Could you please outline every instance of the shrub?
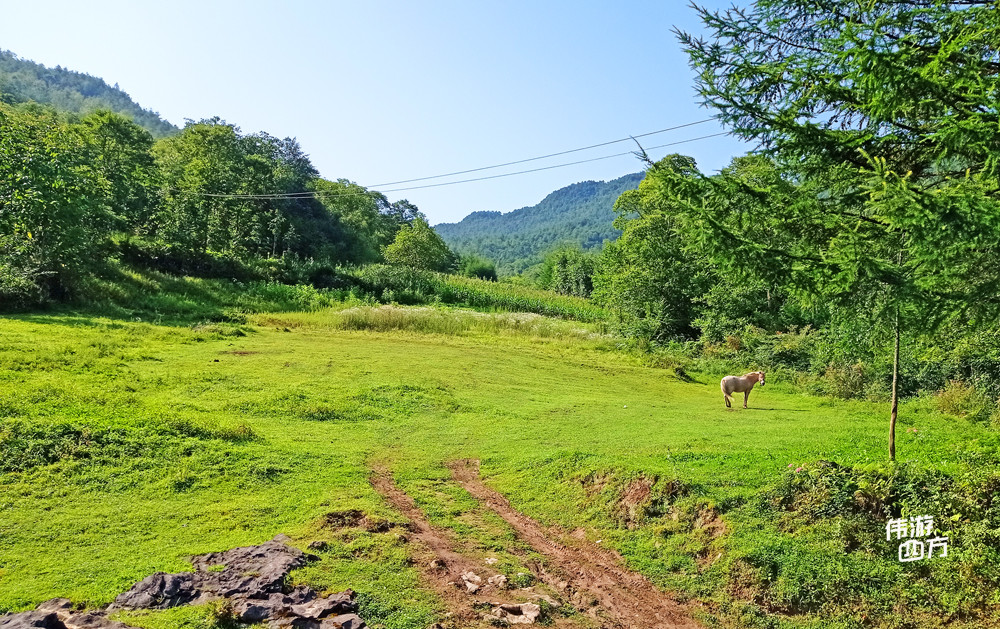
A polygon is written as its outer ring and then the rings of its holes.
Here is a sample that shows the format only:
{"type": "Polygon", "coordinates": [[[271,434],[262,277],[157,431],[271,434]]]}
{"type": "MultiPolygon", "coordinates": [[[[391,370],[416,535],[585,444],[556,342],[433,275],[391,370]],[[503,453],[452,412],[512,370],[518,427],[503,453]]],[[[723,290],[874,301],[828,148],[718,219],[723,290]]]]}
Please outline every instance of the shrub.
{"type": "Polygon", "coordinates": [[[988,421],[997,410],[997,405],[987,396],[970,385],[958,380],[949,380],[947,385],[935,397],[935,406],[940,412],[981,422],[988,421]]]}
{"type": "Polygon", "coordinates": [[[490,281],[497,281],[498,278],[495,264],[491,261],[476,255],[463,255],[460,259],[458,267],[458,273],[464,276],[477,278],[490,281]]]}
{"type": "Polygon", "coordinates": [[[822,386],[825,393],[834,397],[845,399],[849,399],[862,396],[865,391],[865,377],[864,366],[860,363],[852,365],[841,365],[831,364],[827,366],[822,379],[822,386]]]}

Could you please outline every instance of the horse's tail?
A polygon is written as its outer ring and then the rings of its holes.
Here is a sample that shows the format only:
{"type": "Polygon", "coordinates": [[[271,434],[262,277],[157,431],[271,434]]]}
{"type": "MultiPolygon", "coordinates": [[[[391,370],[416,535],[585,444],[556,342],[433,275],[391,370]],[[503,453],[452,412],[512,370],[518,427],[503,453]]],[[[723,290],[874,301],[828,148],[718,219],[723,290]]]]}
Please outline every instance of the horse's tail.
{"type": "Polygon", "coordinates": [[[731,403],[731,395],[729,391],[727,391],[726,386],[725,377],[720,382],[720,388],[724,396],[724,400],[727,407],[729,407],[731,403]]]}

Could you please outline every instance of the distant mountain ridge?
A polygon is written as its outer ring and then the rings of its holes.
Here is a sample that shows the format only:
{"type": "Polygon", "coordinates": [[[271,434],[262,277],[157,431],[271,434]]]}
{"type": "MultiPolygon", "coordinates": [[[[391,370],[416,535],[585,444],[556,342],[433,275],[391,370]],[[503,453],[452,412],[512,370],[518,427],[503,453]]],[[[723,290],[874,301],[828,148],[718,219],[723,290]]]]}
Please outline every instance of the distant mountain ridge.
{"type": "Polygon", "coordinates": [[[156,138],[163,137],[178,131],[177,127],[161,118],[157,112],[143,108],[132,100],[130,96],[115,85],[111,87],[102,79],[60,67],[50,68],[30,60],[20,58],[11,51],[0,50],[0,100],[9,104],[35,102],[51,106],[60,111],[76,114],[84,114],[100,109],[107,109],[126,116],[149,131],[156,138]]]}
{"type": "Polygon", "coordinates": [[[493,260],[502,274],[516,274],[541,261],[547,251],[563,243],[579,244],[585,249],[599,248],[605,240],[615,240],[621,233],[612,226],[615,215],[613,208],[615,201],[625,191],[637,188],[644,176],[640,171],[609,181],[586,181],[570,185],[550,193],[537,205],[522,208],[506,213],[495,211],[473,211],[460,222],[439,224],[434,227],[451,248],[463,254],[477,254],[493,260]]]}

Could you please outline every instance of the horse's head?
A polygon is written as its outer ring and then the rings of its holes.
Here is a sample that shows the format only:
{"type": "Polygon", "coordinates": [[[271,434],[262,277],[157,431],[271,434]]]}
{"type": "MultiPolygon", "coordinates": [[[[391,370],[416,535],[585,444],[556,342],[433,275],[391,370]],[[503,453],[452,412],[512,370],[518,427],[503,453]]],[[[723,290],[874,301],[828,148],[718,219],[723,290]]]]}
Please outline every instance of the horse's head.
{"type": "Polygon", "coordinates": [[[756,372],[758,377],[759,384],[762,386],[766,385],[765,384],[765,373],[762,371],[758,371],[760,372],[756,372]]]}

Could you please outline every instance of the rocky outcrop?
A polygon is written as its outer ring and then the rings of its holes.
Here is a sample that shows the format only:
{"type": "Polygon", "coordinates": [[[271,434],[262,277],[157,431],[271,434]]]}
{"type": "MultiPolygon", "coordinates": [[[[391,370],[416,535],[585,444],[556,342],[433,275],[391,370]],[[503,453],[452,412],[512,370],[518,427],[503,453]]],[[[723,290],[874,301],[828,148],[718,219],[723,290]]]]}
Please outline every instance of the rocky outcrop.
{"type": "Polygon", "coordinates": [[[33,628],[56,629],[133,629],[125,624],[108,619],[103,611],[90,611],[84,612],[75,610],[70,600],[57,598],[42,603],[34,610],[0,617],[0,628],[7,629],[26,629],[33,628]]]}
{"type": "Polygon", "coordinates": [[[286,591],[286,580],[291,570],[305,566],[314,557],[286,544],[288,537],[280,535],[263,544],[192,557],[194,572],[172,574],[156,573],[144,579],[122,594],[105,610],[77,612],[68,599],[53,599],[31,611],[0,617],[0,629],[129,629],[126,625],[107,619],[107,613],[122,610],[161,609],[222,599],[228,601],[234,615],[242,622],[265,623],[271,628],[322,629],[365,629],[365,624],[357,614],[354,592],[350,590],[324,597],[305,586],[286,591]]]}

